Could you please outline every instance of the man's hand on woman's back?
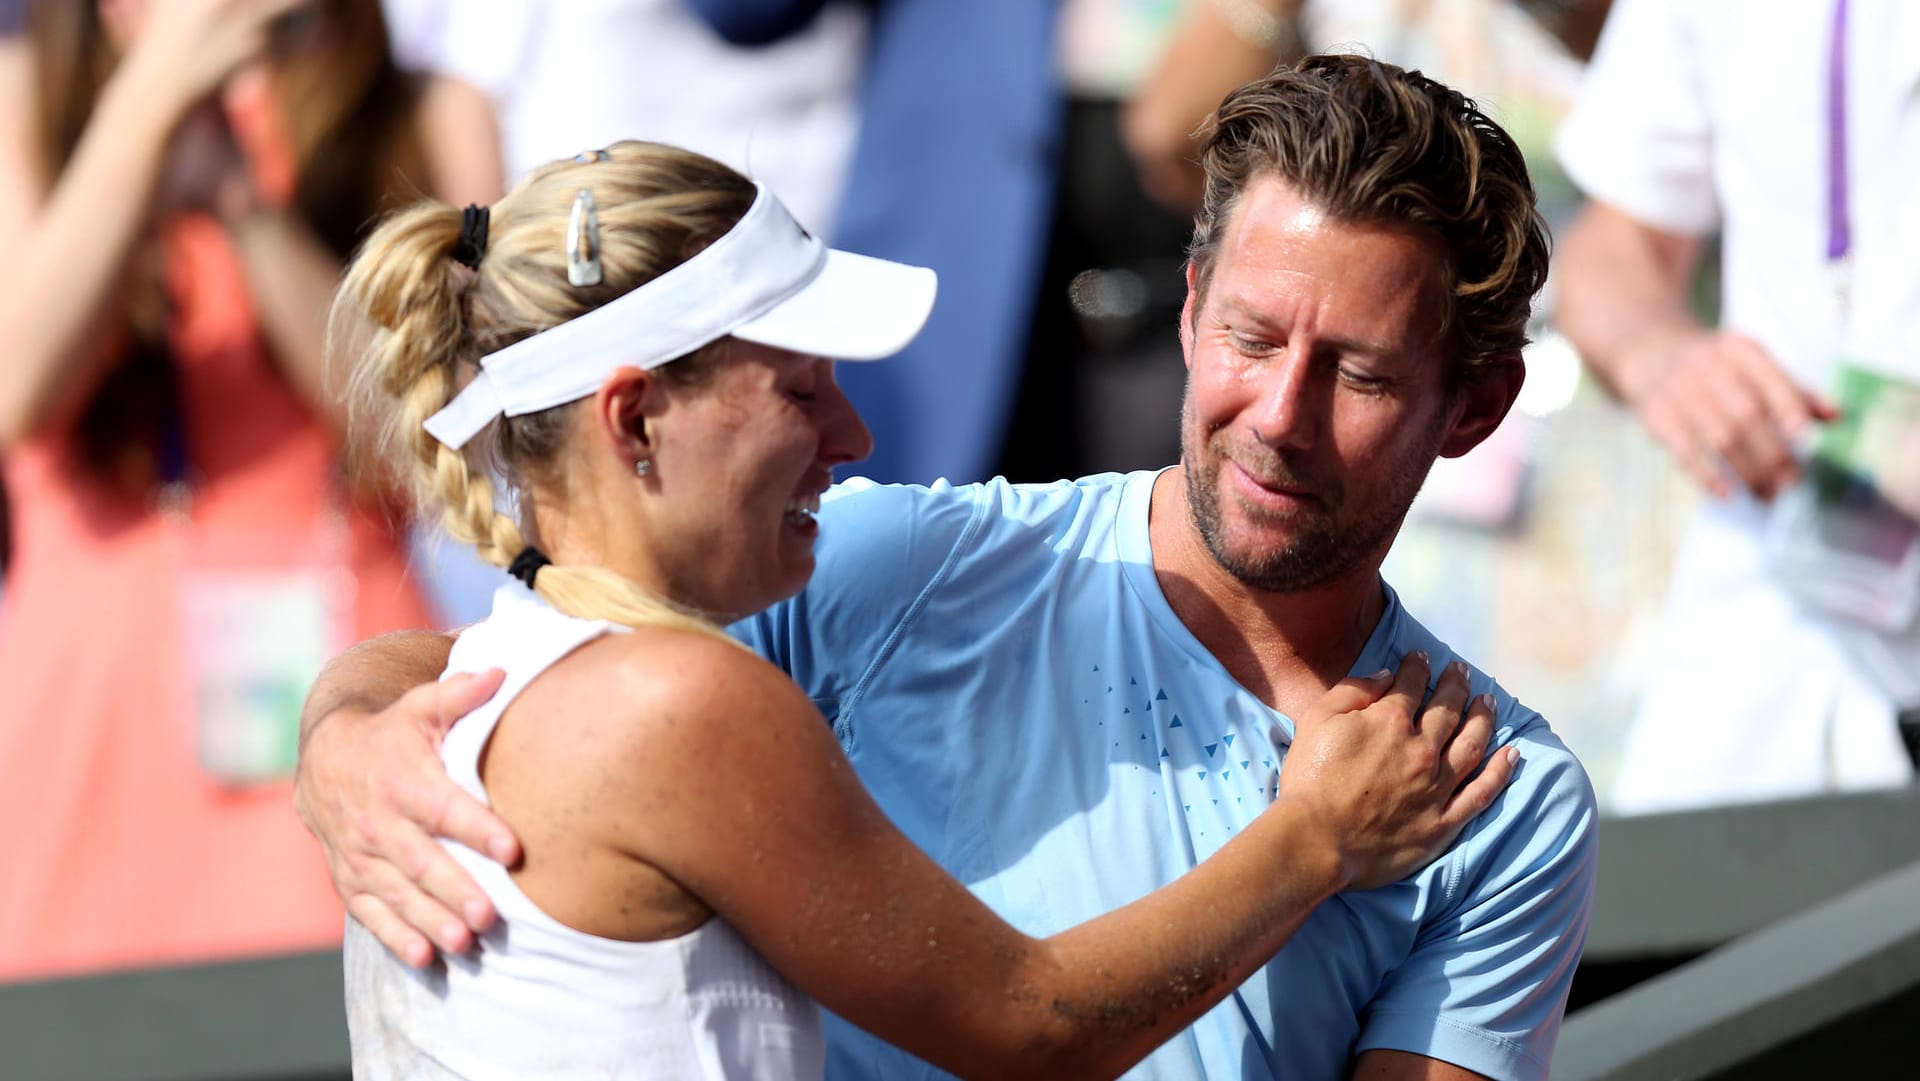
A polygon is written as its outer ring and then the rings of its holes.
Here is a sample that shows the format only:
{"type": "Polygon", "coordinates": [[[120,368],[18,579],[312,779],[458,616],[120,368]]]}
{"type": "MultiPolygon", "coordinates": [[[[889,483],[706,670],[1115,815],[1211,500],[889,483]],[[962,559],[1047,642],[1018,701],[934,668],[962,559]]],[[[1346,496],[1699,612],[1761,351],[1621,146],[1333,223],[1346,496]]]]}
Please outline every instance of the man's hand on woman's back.
{"type": "Polygon", "coordinates": [[[324,849],[333,881],[349,913],[393,952],[415,968],[429,964],[438,950],[463,953],[496,916],[485,894],[435,840],[444,836],[511,866],[520,858],[518,841],[503,821],[452,781],[438,756],[438,740],[451,724],[492,697],[504,677],[497,670],[422,683],[442,670],[452,639],[435,633],[390,635],[355,648],[331,663],[310,692],[304,716],[294,798],[300,816],[324,849]]]}

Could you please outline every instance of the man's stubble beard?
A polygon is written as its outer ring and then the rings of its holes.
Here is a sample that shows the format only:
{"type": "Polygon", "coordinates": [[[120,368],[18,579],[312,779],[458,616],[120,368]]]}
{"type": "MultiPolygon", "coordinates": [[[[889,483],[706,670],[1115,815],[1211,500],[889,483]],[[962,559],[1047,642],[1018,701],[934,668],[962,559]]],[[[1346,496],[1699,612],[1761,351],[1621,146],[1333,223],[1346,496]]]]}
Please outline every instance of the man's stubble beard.
{"type": "MultiPolygon", "coordinates": [[[[1189,403],[1182,406],[1182,441],[1187,500],[1195,527],[1216,563],[1241,583],[1258,590],[1279,593],[1303,592],[1324,586],[1348,574],[1392,543],[1438,452],[1446,413],[1441,410],[1417,451],[1395,467],[1387,480],[1393,490],[1375,512],[1358,521],[1343,522],[1338,519],[1352,492],[1351,480],[1338,505],[1313,513],[1290,542],[1265,552],[1235,552],[1229,544],[1218,477],[1228,456],[1218,448],[1219,429],[1207,434],[1204,444],[1196,445],[1195,420],[1189,403]]],[[[1261,509],[1243,506],[1242,510],[1254,521],[1274,517],[1261,509]]],[[[1287,471],[1284,459],[1275,454],[1283,471],[1287,471]]]]}

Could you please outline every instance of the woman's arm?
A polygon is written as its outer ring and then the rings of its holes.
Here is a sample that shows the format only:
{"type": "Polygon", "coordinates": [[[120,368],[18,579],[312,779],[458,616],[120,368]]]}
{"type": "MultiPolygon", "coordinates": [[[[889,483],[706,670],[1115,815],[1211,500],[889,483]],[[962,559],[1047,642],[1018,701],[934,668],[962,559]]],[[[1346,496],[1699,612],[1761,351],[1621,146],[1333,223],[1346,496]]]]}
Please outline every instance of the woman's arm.
{"type": "Polygon", "coordinates": [[[343,264],[293,208],[250,206],[236,213],[224,214],[226,228],[240,257],[261,331],[279,371],[316,417],[337,434],[345,433],[346,421],[345,372],[329,377],[324,354],[330,305],[343,272],[343,264]]]}
{"type": "Polygon", "coordinates": [[[128,260],[144,234],[174,133],[188,112],[232,71],[264,47],[267,23],[302,0],[155,0],[130,49],[105,87],[73,155],[43,198],[36,177],[32,116],[31,62],[26,52],[9,47],[0,66],[6,85],[0,96],[0,240],[9,257],[0,263],[0,323],[10,334],[8,363],[0,366],[0,450],[74,412],[95,387],[107,364],[102,344],[103,317],[125,276],[128,260]]]}
{"type": "Polygon", "coordinates": [[[419,108],[418,130],[434,181],[436,197],[457,207],[472,203],[489,205],[500,198],[505,189],[504,155],[496,113],[486,93],[464,80],[438,75],[427,77],[419,108]]]}
{"type": "Polygon", "coordinates": [[[0,245],[9,253],[0,263],[0,323],[10,336],[7,363],[0,366],[0,448],[10,447],[52,420],[70,415],[93,390],[105,366],[102,318],[124,276],[129,257],[144,230],[171,134],[185,109],[155,89],[152,68],[126,65],[106,88],[72,160],[44,200],[40,194],[33,122],[33,59],[23,39],[0,49],[0,245]]]}
{"type": "Polygon", "coordinates": [[[1481,704],[1452,739],[1465,697],[1465,677],[1450,672],[1425,712],[1426,664],[1410,658],[1394,683],[1343,684],[1299,725],[1276,803],[1214,857],[1153,895],[1042,941],[1013,930],[895,829],[866,793],[830,732],[801,692],[775,669],[723,644],[646,632],[592,645],[573,670],[589,675],[532,687],[496,730],[484,775],[494,807],[528,838],[529,859],[519,883],[544,906],[567,889],[568,868],[542,873],[538,838],[562,815],[568,828],[604,831],[608,844],[666,875],[710,906],[786,976],[832,1011],[950,1071],[993,1078],[1115,1076],[1225,996],[1282,946],[1319,903],[1341,889],[1393,881],[1428,861],[1503,787],[1512,770],[1504,755],[1465,788],[1491,736],[1491,713],[1481,704]],[[725,747],[725,775],[716,776],[715,747],[725,747]]]}

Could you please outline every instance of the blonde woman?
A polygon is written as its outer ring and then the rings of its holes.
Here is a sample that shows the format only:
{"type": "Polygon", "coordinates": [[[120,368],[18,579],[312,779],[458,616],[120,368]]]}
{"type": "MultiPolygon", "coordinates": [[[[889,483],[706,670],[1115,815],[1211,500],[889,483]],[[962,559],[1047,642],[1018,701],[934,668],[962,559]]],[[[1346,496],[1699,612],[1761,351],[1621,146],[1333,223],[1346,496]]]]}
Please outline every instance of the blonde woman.
{"type": "Polygon", "coordinates": [[[356,1077],[818,1077],[824,1058],[816,1003],[948,1070],[976,1078],[1114,1076],[1226,995],[1337,890],[1390,883],[1431,859],[1512,777],[1509,752],[1475,775],[1492,730],[1484,702],[1467,710],[1464,672],[1450,668],[1425,709],[1426,659],[1413,655],[1397,674],[1343,682],[1301,721],[1274,805],[1205,863],[1165,889],[1046,940],[1013,930],[890,825],[859,784],[828,726],[791,680],[716,629],[798,593],[813,571],[814,514],[834,466],[863,457],[871,441],[824,358],[881,359],[917,334],[934,298],[931,272],[827,250],[798,227],[770,193],[708,158],[656,144],[627,143],[538,169],[493,209],[424,203],[385,223],[350,270],[340,304],[377,328],[357,367],[363,397],[424,499],[446,507],[446,528],[519,579],[501,589],[491,617],[459,636],[448,672],[505,671],[502,690],[452,726],[440,754],[455,779],[514,826],[525,858],[511,870],[449,843],[501,914],[474,953],[415,969],[380,946],[376,928],[350,927],[345,959],[356,1077]],[[493,466],[516,495],[513,515],[496,507],[493,466]]]}

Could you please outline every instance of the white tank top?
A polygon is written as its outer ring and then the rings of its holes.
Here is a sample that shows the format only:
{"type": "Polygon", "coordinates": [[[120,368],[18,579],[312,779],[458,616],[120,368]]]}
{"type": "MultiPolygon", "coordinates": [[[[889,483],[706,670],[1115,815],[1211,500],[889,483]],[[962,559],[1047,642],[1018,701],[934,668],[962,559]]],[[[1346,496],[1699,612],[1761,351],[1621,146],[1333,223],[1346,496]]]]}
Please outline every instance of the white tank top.
{"type": "MultiPolygon", "coordinates": [[[[566,927],[539,910],[500,865],[452,842],[441,842],[486,891],[501,917],[472,955],[442,959],[423,972],[408,968],[351,918],[345,940],[346,992],[354,1077],[362,1081],[396,1078],[620,1078],[781,1081],[821,1077],[825,1052],[818,1009],[717,917],[679,938],[645,943],[606,939],[566,927]]],[[[491,617],[462,633],[449,659],[448,674],[498,667],[507,672],[504,686],[486,705],[455,722],[440,754],[454,779],[483,803],[487,800],[476,766],[503,710],[534,678],[576,648],[621,626],[565,617],[515,581],[498,589],[491,617]]]]}

